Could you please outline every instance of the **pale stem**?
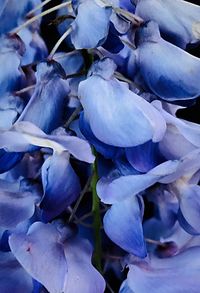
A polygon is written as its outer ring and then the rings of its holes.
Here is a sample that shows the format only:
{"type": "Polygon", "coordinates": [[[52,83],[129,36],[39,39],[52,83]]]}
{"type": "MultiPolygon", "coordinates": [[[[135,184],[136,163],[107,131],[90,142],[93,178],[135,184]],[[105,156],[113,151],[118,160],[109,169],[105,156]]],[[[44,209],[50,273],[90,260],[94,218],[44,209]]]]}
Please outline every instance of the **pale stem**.
{"type": "Polygon", "coordinates": [[[28,17],[38,10],[40,9],[51,1],[53,0],[47,0],[38,5],[27,13],[27,17],[28,17]]]}
{"type": "Polygon", "coordinates": [[[72,27],[70,26],[66,32],[62,35],[53,48],[50,54],[49,55],[48,59],[52,59],[57,50],[61,44],[72,31],[72,27]]]}
{"type": "Polygon", "coordinates": [[[70,1],[71,2],[66,2],[53,7],[45,11],[40,14],[35,16],[28,20],[24,23],[17,27],[12,33],[17,33],[15,34],[19,33],[19,31],[26,27],[40,18],[48,14],[49,14],[54,11],[58,10],[67,6],[72,2],[70,1]]]}

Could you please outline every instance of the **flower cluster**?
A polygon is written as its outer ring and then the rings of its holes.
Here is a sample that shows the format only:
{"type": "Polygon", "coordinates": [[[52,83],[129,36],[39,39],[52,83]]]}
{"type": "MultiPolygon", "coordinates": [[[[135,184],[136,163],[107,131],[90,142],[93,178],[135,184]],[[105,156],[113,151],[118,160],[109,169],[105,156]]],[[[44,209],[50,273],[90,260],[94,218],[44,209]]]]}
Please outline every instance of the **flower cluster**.
{"type": "Polygon", "coordinates": [[[0,293],[39,293],[43,292],[58,293],[101,293],[105,292],[136,293],[178,293],[199,292],[200,280],[200,124],[177,117],[177,112],[196,106],[200,92],[200,59],[191,53],[191,49],[200,45],[200,6],[181,0],[62,0],[54,7],[55,1],[27,0],[2,0],[0,11],[0,225],[0,293]],[[48,22],[56,28],[60,37],[53,48],[49,48],[46,41],[52,37],[41,33],[41,26],[49,25],[41,20],[48,15],[48,22]]]}

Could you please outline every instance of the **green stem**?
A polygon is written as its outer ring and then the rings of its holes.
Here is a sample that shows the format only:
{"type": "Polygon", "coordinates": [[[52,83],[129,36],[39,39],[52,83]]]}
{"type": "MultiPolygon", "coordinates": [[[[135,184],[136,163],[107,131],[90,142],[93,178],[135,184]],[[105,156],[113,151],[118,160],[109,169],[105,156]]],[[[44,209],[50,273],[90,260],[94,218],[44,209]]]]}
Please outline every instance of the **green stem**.
{"type": "Polygon", "coordinates": [[[94,246],[93,263],[96,268],[101,272],[102,270],[102,266],[101,262],[102,256],[102,248],[101,229],[101,218],[100,205],[100,201],[97,194],[96,189],[97,182],[98,180],[97,161],[97,156],[95,150],[94,153],[96,156],[95,163],[94,161],[93,168],[93,175],[91,183],[92,195],[92,206],[93,220],[94,240],[94,246]]]}

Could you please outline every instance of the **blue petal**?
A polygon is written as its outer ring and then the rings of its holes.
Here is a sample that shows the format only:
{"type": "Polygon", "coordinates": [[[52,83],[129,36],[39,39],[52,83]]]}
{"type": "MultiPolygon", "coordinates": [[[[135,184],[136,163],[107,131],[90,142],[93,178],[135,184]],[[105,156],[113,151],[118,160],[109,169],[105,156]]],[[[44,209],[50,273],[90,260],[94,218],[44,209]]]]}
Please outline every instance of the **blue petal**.
{"type": "Polygon", "coordinates": [[[34,213],[35,209],[35,204],[40,201],[40,198],[32,189],[31,192],[28,190],[23,188],[22,190],[12,190],[12,186],[10,186],[11,190],[1,188],[0,195],[0,215],[1,213],[0,222],[0,226],[9,229],[16,227],[19,223],[31,218],[34,213]]]}
{"type": "Polygon", "coordinates": [[[54,61],[50,62],[44,62],[40,63],[37,67],[37,74],[36,72],[37,81],[35,90],[29,102],[22,113],[18,120],[18,121],[27,121],[31,122],[40,128],[47,133],[49,133],[53,130],[61,125],[63,121],[64,117],[64,112],[67,102],[66,98],[69,92],[69,88],[64,81],[65,73],[61,66],[57,62],[54,61]]]}
{"type": "Polygon", "coordinates": [[[43,211],[43,216],[46,222],[57,216],[67,208],[72,202],[76,200],[81,190],[79,179],[70,164],[69,159],[69,154],[63,152],[61,155],[55,154],[46,160],[42,167],[42,179],[44,192],[44,196],[40,205],[43,211]]]}
{"type": "Polygon", "coordinates": [[[146,257],[146,248],[144,239],[143,235],[142,222],[142,216],[140,207],[137,196],[133,196],[125,200],[118,203],[113,204],[111,208],[107,211],[104,217],[103,224],[104,222],[104,229],[109,238],[120,247],[130,253],[142,258],[146,257]]]}
{"type": "Polygon", "coordinates": [[[146,21],[152,20],[158,23],[161,32],[166,39],[171,42],[180,47],[185,48],[187,44],[192,43],[197,43],[200,39],[199,35],[195,35],[195,25],[199,25],[200,13],[200,7],[186,1],[178,0],[173,1],[169,0],[139,0],[137,5],[135,13],[141,17],[146,21]],[[174,10],[176,12],[174,15],[174,10]]]}
{"type": "Polygon", "coordinates": [[[95,1],[91,0],[87,0],[83,2],[80,0],[77,11],[77,15],[75,20],[72,24],[73,29],[71,35],[71,40],[73,44],[76,49],[85,49],[94,48],[100,45],[104,41],[107,36],[109,27],[109,21],[111,13],[111,8],[100,7],[95,1]],[[91,19],[93,20],[92,25],[91,24],[91,19]]]}
{"type": "Polygon", "coordinates": [[[175,174],[179,165],[179,161],[168,161],[161,164],[156,167],[147,173],[146,174],[122,176],[116,179],[102,178],[98,181],[97,186],[97,193],[100,198],[104,203],[113,204],[126,199],[132,195],[135,195],[149,187],[157,182],[167,181],[165,182],[168,183],[172,180],[173,181],[174,174],[175,174]],[[170,174],[172,175],[172,179],[170,178],[170,174]]]}
{"type": "Polygon", "coordinates": [[[151,90],[155,94],[161,98],[171,101],[175,101],[193,99],[200,95],[200,86],[198,81],[198,77],[200,73],[200,60],[179,48],[165,41],[160,37],[158,25],[153,22],[149,22],[144,27],[139,30],[139,36],[137,54],[137,63],[141,74],[144,80],[151,90]]]}
{"type": "Polygon", "coordinates": [[[183,184],[183,186],[179,185],[179,194],[180,194],[179,198],[180,204],[180,211],[179,209],[178,219],[180,224],[183,228],[185,230],[189,233],[193,235],[200,235],[199,219],[200,215],[200,186],[196,185],[191,185],[183,184]]]}
{"type": "Polygon", "coordinates": [[[28,274],[21,266],[12,254],[11,252],[5,252],[7,253],[0,252],[0,292],[5,293],[23,293],[21,292],[28,293],[32,293],[33,288],[33,284],[32,279],[28,274]]]}
{"type": "Polygon", "coordinates": [[[184,293],[191,292],[199,292],[200,280],[199,281],[200,265],[199,261],[200,253],[200,247],[196,247],[187,250],[173,257],[160,259],[152,257],[149,264],[145,263],[139,263],[135,265],[130,265],[130,269],[127,280],[129,286],[134,292],[138,292],[147,293],[151,291],[155,293],[165,292],[169,293],[180,292],[184,293]]]}
{"type": "Polygon", "coordinates": [[[25,53],[23,56],[22,60],[21,65],[24,66],[37,62],[41,61],[47,57],[48,55],[47,47],[46,47],[45,43],[37,31],[32,32],[29,28],[25,28],[18,33],[18,34],[23,41],[25,45],[26,49],[25,53]]]}
{"type": "Polygon", "coordinates": [[[73,239],[69,239],[65,248],[65,256],[67,261],[68,267],[68,273],[66,282],[64,292],[80,292],[80,287],[82,292],[89,293],[101,293],[105,292],[105,282],[103,278],[99,272],[93,267],[91,263],[92,251],[89,241],[77,237],[73,239]]]}
{"type": "Polygon", "coordinates": [[[95,292],[99,293],[103,293],[105,288],[105,283],[102,277],[94,268],[91,264],[91,258],[92,252],[91,247],[88,242],[77,237],[74,238],[66,226],[62,227],[50,224],[44,224],[40,222],[35,222],[30,228],[27,234],[21,233],[16,233],[11,235],[9,241],[11,250],[17,259],[31,276],[46,287],[48,291],[53,293],[68,292],[79,292],[80,288],[86,293],[91,293],[95,292]]]}
{"type": "Polygon", "coordinates": [[[77,73],[81,71],[81,70],[84,66],[84,59],[82,55],[79,51],[74,51],[67,53],[63,52],[55,54],[54,56],[54,60],[55,60],[61,64],[61,65],[65,71],[66,75],[69,75],[77,73]]]}
{"type": "Polygon", "coordinates": [[[55,227],[50,224],[44,224],[39,222],[35,222],[30,228],[27,234],[21,233],[12,234],[9,239],[9,243],[13,254],[29,274],[35,279],[41,283],[46,287],[48,291],[58,293],[63,292],[64,279],[68,269],[62,245],[59,242],[59,234],[55,227]]]}
{"type": "Polygon", "coordinates": [[[12,29],[17,27],[19,21],[20,22],[27,11],[28,5],[30,1],[25,0],[21,0],[17,6],[15,1],[10,1],[9,4],[6,0],[2,0],[1,2],[0,21],[0,34],[3,34],[8,32],[12,29]]]}
{"type": "Polygon", "coordinates": [[[130,288],[128,285],[127,280],[125,280],[122,284],[120,288],[119,293],[134,293],[130,288]]]}
{"type": "Polygon", "coordinates": [[[126,148],[126,155],[128,160],[133,167],[137,170],[144,173],[147,172],[163,161],[160,153],[158,148],[158,144],[155,144],[150,141],[142,145],[131,148],[126,148]]]}
{"type": "Polygon", "coordinates": [[[113,146],[112,146],[105,144],[96,138],[92,132],[90,126],[84,118],[84,113],[83,111],[80,115],[79,122],[79,126],[82,133],[87,140],[94,146],[96,150],[106,158],[108,158],[112,159],[116,157],[119,149],[113,146]]]}
{"type": "Polygon", "coordinates": [[[3,149],[0,149],[0,174],[5,172],[9,170],[15,166],[16,164],[20,162],[24,155],[24,153],[19,152],[15,152],[11,153],[7,152],[3,149]]]}
{"type": "Polygon", "coordinates": [[[146,142],[151,139],[155,142],[161,140],[164,134],[166,125],[164,120],[162,117],[154,107],[142,98],[130,91],[125,83],[122,83],[113,77],[114,65],[112,61],[108,59],[104,59],[98,63],[94,64],[91,73],[92,75],[86,81],[82,81],[79,86],[79,94],[84,110],[85,119],[89,122],[92,132],[98,139],[107,144],[122,147],[129,147],[138,145],[146,142]],[[159,128],[157,126],[159,122],[159,128]]]}
{"type": "Polygon", "coordinates": [[[25,81],[24,76],[24,74],[20,68],[21,58],[20,54],[23,54],[24,50],[24,45],[21,40],[18,36],[13,36],[15,37],[1,37],[0,40],[0,67],[4,69],[2,71],[1,69],[0,78],[0,85],[1,83],[0,92],[0,96],[2,96],[6,93],[8,92],[9,93],[19,89],[24,86],[25,81]]]}
{"type": "Polygon", "coordinates": [[[22,122],[17,122],[12,129],[8,131],[0,132],[0,147],[5,149],[10,152],[17,151],[25,152],[34,150],[33,146],[38,146],[42,147],[51,148],[56,152],[61,153],[66,150],[70,152],[73,156],[83,161],[90,163],[94,162],[94,157],[92,153],[91,149],[88,143],[84,140],[77,137],[70,136],[65,133],[63,129],[62,134],[56,135],[49,135],[45,134],[42,130],[30,122],[22,122]]]}

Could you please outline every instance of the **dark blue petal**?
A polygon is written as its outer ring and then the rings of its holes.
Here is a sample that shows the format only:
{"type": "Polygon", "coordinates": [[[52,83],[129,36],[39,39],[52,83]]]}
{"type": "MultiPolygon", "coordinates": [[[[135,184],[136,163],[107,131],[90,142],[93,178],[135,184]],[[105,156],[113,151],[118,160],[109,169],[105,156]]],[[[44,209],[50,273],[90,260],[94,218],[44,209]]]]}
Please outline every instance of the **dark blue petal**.
{"type": "Polygon", "coordinates": [[[44,62],[40,63],[37,67],[37,74],[36,72],[37,82],[36,87],[34,92],[29,102],[22,113],[18,120],[18,121],[28,121],[33,123],[47,133],[49,133],[56,128],[62,124],[64,117],[64,113],[67,102],[67,96],[69,92],[69,88],[64,80],[65,76],[65,72],[57,62],[53,61],[51,62],[44,62]]]}
{"type": "Polygon", "coordinates": [[[163,160],[158,148],[158,144],[156,144],[151,141],[148,142],[142,145],[131,148],[126,148],[126,155],[129,162],[135,169],[139,171],[144,173],[149,171],[151,169],[160,164],[163,160]]]}
{"type": "Polygon", "coordinates": [[[5,151],[4,149],[0,149],[0,174],[5,172],[9,170],[15,166],[16,164],[20,162],[24,155],[24,153],[18,152],[14,152],[10,153],[5,151]]]}
{"type": "Polygon", "coordinates": [[[130,253],[142,258],[146,257],[146,248],[144,239],[143,235],[142,222],[142,215],[137,196],[133,196],[125,200],[118,203],[113,204],[111,208],[107,211],[104,217],[104,229],[106,233],[112,241],[125,250],[130,253]]]}
{"type": "Polygon", "coordinates": [[[69,154],[63,152],[61,155],[55,154],[46,160],[42,167],[42,179],[44,192],[44,196],[40,205],[43,211],[43,218],[48,221],[57,216],[67,208],[72,202],[76,200],[81,190],[79,179],[70,164],[69,159],[69,154]]]}

